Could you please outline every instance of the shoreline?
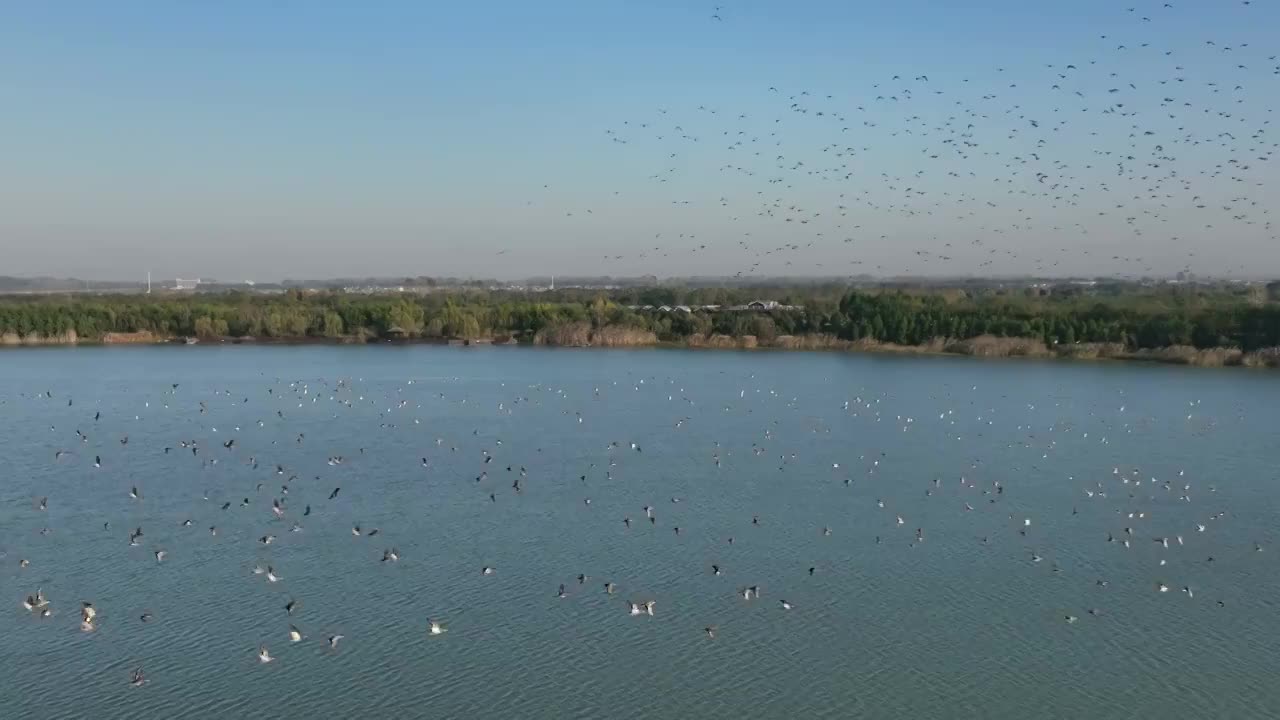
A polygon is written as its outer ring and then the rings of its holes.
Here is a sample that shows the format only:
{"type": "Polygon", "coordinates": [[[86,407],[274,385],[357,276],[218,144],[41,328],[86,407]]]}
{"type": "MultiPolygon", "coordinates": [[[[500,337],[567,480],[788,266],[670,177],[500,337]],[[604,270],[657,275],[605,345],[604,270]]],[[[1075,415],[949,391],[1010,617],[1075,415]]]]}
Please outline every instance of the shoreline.
{"type": "Polygon", "coordinates": [[[230,337],[192,340],[181,337],[165,337],[143,334],[121,337],[117,336],[85,340],[72,335],[52,338],[34,337],[16,338],[11,335],[0,342],[0,349],[67,347],[163,346],[206,347],[251,346],[428,346],[470,348],[491,346],[593,349],[667,349],[808,352],[844,352],[861,354],[1078,361],[1100,361],[1217,368],[1232,367],[1259,369],[1280,369],[1280,347],[1249,353],[1234,348],[1197,348],[1185,346],[1133,350],[1114,344],[1081,344],[1048,347],[1038,340],[986,336],[954,341],[940,338],[923,345],[898,345],[873,341],[851,341],[822,336],[782,336],[761,343],[756,337],[696,336],[680,341],[649,339],[619,342],[611,338],[602,338],[603,342],[551,342],[542,336],[522,343],[511,337],[466,339],[456,338],[301,337],[243,338],[230,337]]]}

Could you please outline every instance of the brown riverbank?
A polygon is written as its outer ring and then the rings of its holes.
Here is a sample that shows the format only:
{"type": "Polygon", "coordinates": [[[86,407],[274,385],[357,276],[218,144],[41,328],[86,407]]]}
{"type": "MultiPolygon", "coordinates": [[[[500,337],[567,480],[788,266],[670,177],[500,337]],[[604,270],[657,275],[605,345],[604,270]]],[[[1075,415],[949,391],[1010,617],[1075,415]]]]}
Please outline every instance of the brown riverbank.
{"type": "Polygon", "coordinates": [[[1090,343],[1047,345],[1038,339],[985,336],[962,340],[938,338],[922,345],[901,345],[870,340],[849,341],[827,336],[779,336],[765,343],[753,336],[733,337],[715,335],[708,337],[694,336],[685,346],[718,349],[744,349],[767,348],[808,351],[822,350],[890,354],[967,356],[985,358],[1022,358],[1139,361],[1202,367],[1253,367],[1280,368],[1280,348],[1271,348],[1247,353],[1235,348],[1218,348],[1200,349],[1188,346],[1135,350],[1118,343],[1090,343]]]}
{"type": "MultiPolygon", "coordinates": [[[[1138,361],[1201,367],[1233,367],[1280,368],[1280,347],[1244,352],[1236,348],[1198,348],[1183,346],[1135,350],[1118,343],[1087,343],[1048,345],[1038,339],[983,336],[961,340],[938,338],[922,345],[900,345],[871,340],[847,341],[827,335],[781,336],[763,339],[753,335],[733,336],[717,334],[695,335],[678,342],[662,342],[650,331],[613,327],[593,328],[584,322],[546,329],[522,342],[511,336],[488,338],[379,338],[363,336],[319,337],[224,337],[200,339],[198,345],[258,345],[427,344],[457,346],[498,345],[526,345],[586,348],[669,347],[699,349],[818,351],[916,355],[944,355],[989,358],[1019,358],[1138,361]]],[[[186,338],[160,336],[150,333],[111,333],[95,339],[82,339],[72,332],[53,336],[0,334],[0,347],[177,344],[189,342],[186,338]]]]}
{"type": "Polygon", "coordinates": [[[23,346],[68,345],[78,344],[80,340],[74,330],[62,334],[45,336],[35,333],[20,336],[16,333],[8,332],[0,334],[0,346],[8,347],[23,346]]]}

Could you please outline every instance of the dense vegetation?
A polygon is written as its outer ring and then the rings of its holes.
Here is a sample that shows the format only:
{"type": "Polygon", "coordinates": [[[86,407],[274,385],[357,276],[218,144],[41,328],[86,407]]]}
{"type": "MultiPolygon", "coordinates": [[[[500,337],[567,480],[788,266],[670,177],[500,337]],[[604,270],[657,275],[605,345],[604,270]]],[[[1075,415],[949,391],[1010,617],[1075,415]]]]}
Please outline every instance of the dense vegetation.
{"type": "Polygon", "coordinates": [[[828,287],[788,291],[657,288],[603,292],[579,290],[537,293],[487,291],[376,295],[291,291],[276,295],[237,293],[156,296],[112,295],[17,296],[0,299],[0,333],[19,338],[54,338],[72,331],[82,340],[99,340],[109,333],[149,332],[161,337],[366,338],[393,336],[436,338],[510,337],[527,342],[565,325],[638,331],[662,341],[678,342],[708,336],[755,337],[766,345],[779,336],[823,336],[840,340],[919,345],[938,338],[963,339],[984,336],[1036,339],[1046,344],[1111,343],[1134,349],[1186,346],[1254,350],[1280,346],[1280,303],[1263,291],[1210,291],[1174,286],[1156,290],[1118,294],[1072,289],[1045,294],[1042,290],[991,291],[939,290],[919,291],[849,291],[828,287]],[[747,293],[802,305],[803,309],[751,312],[726,309],[753,299],[747,293]],[[627,306],[679,304],[723,306],[689,313],[634,309],[627,306]]]}

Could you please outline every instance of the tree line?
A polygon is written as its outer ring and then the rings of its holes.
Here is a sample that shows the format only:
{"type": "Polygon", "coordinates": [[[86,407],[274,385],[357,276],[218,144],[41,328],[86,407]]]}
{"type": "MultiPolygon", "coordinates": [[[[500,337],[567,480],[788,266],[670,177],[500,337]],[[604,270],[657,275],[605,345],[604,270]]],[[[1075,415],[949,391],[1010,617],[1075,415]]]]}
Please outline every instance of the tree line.
{"type": "Polygon", "coordinates": [[[573,323],[651,332],[661,341],[678,342],[698,335],[755,336],[764,343],[782,335],[821,335],[844,340],[919,345],[940,337],[961,340],[985,335],[1042,340],[1045,344],[1113,343],[1136,349],[1182,346],[1252,350],[1280,346],[1280,303],[1222,294],[1173,294],[1100,297],[1069,294],[1051,297],[1025,292],[985,295],[953,291],[780,291],[773,297],[803,308],[768,312],[735,311],[726,308],[750,299],[740,290],[675,291],[656,288],[612,292],[570,291],[553,293],[475,292],[381,295],[291,291],[276,295],[240,293],[176,296],[106,295],[25,296],[0,298],[0,334],[54,337],[73,331],[82,340],[99,340],[107,334],[147,332],[163,337],[303,339],[308,338],[474,338],[508,337],[527,342],[545,331],[573,323]],[[664,312],[640,307],[692,299],[721,308],[688,312],[664,312]]]}

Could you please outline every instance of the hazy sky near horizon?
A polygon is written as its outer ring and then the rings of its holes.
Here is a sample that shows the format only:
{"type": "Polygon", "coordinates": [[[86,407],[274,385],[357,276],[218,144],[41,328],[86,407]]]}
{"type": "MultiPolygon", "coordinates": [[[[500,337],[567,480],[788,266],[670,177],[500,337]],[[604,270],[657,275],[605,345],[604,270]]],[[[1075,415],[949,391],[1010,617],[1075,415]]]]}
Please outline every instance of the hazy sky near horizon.
{"type": "Polygon", "coordinates": [[[453,275],[508,278],[540,274],[1166,274],[1186,268],[1203,274],[1280,275],[1280,245],[1272,216],[1277,178],[1273,105],[1280,99],[1279,4],[1273,0],[1156,0],[850,2],[846,0],[595,1],[166,3],[19,3],[0,10],[0,274],[75,276],[93,279],[206,276],[224,280],[373,275],[453,275]]]}

